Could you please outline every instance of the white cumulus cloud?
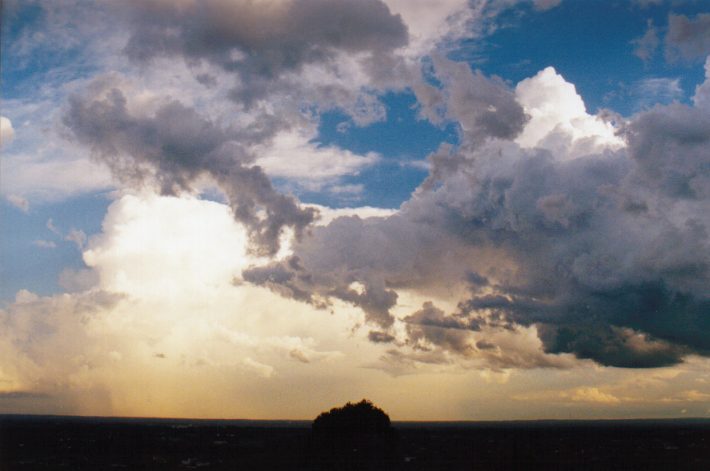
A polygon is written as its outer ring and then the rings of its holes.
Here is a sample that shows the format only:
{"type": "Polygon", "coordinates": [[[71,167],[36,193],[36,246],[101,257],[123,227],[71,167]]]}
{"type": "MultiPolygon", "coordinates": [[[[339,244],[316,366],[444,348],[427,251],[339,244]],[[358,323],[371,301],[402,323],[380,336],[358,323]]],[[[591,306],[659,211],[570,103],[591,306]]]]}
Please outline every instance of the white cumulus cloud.
{"type": "Polygon", "coordinates": [[[515,88],[516,98],[531,118],[516,141],[523,148],[540,147],[555,151],[555,155],[566,155],[573,157],[595,152],[605,148],[617,149],[623,146],[623,140],[616,136],[614,127],[597,116],[588,114],[584,103],[573,84],[568,82],[552,67],[547,67],[533,77],[522,80],[515,88]]]}
{"type": "Polygon", "coordinates": [[[14,129],[12,123],[9,118],[4,116],[0,116],[0,145],[6,145],[10,143],[14,137],[14,129]]]}

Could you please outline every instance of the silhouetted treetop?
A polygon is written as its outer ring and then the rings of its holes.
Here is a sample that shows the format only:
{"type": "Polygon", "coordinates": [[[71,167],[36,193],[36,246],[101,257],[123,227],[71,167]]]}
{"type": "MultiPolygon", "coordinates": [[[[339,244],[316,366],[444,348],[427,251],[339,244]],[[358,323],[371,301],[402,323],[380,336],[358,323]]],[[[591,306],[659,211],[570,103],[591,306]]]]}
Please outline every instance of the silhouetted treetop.
{"type": "Polygon", "coordinates": [[[354,404],[349,402],[342,407],[332,408],[330,411],[321,413],[314,421],[312,425],[314,432],[335,431],[339,432],[362,433],[380,433],[387,432],[391,427],[389,416],[381,409],[373,405],[370,401],[364,399],[359,402],[354,404]]]}

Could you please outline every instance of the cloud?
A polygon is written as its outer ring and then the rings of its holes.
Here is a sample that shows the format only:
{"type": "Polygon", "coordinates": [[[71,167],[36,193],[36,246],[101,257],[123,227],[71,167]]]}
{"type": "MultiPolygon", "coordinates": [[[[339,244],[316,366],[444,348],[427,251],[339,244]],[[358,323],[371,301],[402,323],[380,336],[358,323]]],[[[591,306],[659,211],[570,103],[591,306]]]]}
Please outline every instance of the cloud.
{"type": "Polygon", "coordinates": [[[629,124],[625,132],[629,145],[629,153],[639,167],[640,178],[669,195],[679,198],[686,198],[704,200],[710,196],[710,183],[707,170],[710,160],[707,152],[710,141],[710,115],[705,109],[674,103],[665,107],[657,106],[640,115],[629,124]]]}
{"type": "Polygon", "coordinates": [[[99,279],[96,271],[88,268],[77,269],[65,268],[59,275],[57,282],[63,289],[70,293],[87,291],[98,285],[99,279]]]}
{"type": "Polygon", "coordinates": [[[149,194],[145,197],[126,196],[112,203],[104,220],[105,232],[91,240],[83,255],[85,262],[97,272],[103,288],[117,292],[128,292],[135,296],[164,296],[190,293],[191,289],[202,289],[229,280],[248,264],[249,258],[245,252],[246,234],[231,218],[225,205],[190,198],[182,199],[171,197],[158,198],[149,194]],[[186,272],[184,277],[161,277],[162,272],[175,273],[186,272]],[[145,253],[152,253],[151,260],[143,259],[145,253]],[[184,253],[182,257],[174,257],[174,253],[184,253]],[[210,228],[209,233],[205,232],[204,228],[210,228]]]}
{"type": "MultiPolygon", "coordinates": [[[[46,221],[45,227],[53,234],[62,240],[72,242],[76,245],[77,249],[82,250],[87,242],[87,236],[83,231],[73,228],[65,235],[60,229],[55,226],[52,217],[46,221]]],[[[53,249],[57,247],[57,242],[50,240],[38,239],[31,242],[38,247],[48,249],[53,249]]],[[[66,276],[72,276],[68,274],[75,271],[69,270],[66,276]]]]}
{"type": "Polygon", "coordinates": [[[395,340],[395,336],[379,331],[370,331],[368,334],[368,340],[375,343],[389,343],[395,340]]]}
{"type": "MultiPolygon", "coordinates": [[[[2,164],[13,193],[36,202],[53,201],[82,192],[102,190],[145,177],[151,168],[133,169],[125,160],[111,165],[114,174],[124,178],[119,182],[90,162],[82,145],[72,146],[54,132],[53,110],[58,109],[68,93],[86,93],[85,99],[99,98],[101,85],[118,88],[134,112],[154,105],[163,98],[163,105],[175,96],[187,110],[173,109],[178,114],[192,108],[203,118],[216,124],[227,122],[244,131],[234,140],[246,148],[256,145],[282,153],[308,154],[327,166],[313,164],[288,178],[311,189],[335,186],[343,172],[355,173],[375,160],[373,155],[358,156],[336,148],[318,148],[307,143],[316,136],[318,113],[337,107],[343,109],[359,127],[385,118],[385,109],[378,99],[381,92],[391,87],[402,89],[415,68],[404,62],[397,52],[408,44],[407,26],[379,0],[349,1],[296,0],[285,2],[217,1],[206,4],[191,1],[167,2],[129,2],[90,6],[74,1],[42,6],[37,19],[22,25],[18,41],[24,46],[12,53],[26,61],[49,51],[80,54],[82,63],[95,70],[120,70],[125,80],[100,78],[86,89],[87,78],[71,69],[48,66],[41,69],[42,100],[11,100],[8,105],[23,121],[25,141],[2,164]],[[296,128],[301,135],[292,149],[270,147],[270,139],[279,134],[276,144],[296,128]],[[40,137],[44,152],[28,151],[28,140],[40,137]],[[129,86],[127,77],[139,77],[143,88],[129,86]],[[337,157],[339,165],[331,165],[329,157],[337,157]],[[173,20],[182,30],[175,35],[173,20]],[[75,31],[80,40],[65,31],[75,31]],[[78,48],[83,41],[91,47],[78,48]],[[60,84],[57,77],[69,79],[60,84]]],[[[253,233],[263,250],[276,251],[279,228],[263,225],[253,233]]],[[[270,183],[254,169],[223,178],[254,180],[251,192],[264,195],[270,183]]],[[[300,218],[285,199],[273,193],[271,206],[280,205],[286,219],[300,218]]],[[[273,151],[264,161],[272,171],[281,174],[287,169],[273,151]]],[[[241,213],[251,212],[244,207],[255,204],[250,196],[243,201],[241,213]]]]}
{"type": "Polygon", "coordinates": [[[697,86],[693,98],[693,103],[697,108],[701,108],[706,110],[710,110],[710,55],[705,63],[705,81],[697,86]]]}
{"type": "Polygon", "coordinates": [[[30,207],[29,200],[17,195],[11,194],[6,197],[6,198],[9,203],[23,212],[28,214],[30,207]]]}
{"type": "Polygon", "coordinates": [[[361,218],[357,216],[347,216],[336,218],[327,225],[312,228],[309,235],[293,246],[294,256],[287,260],[245,270],[243,276],[246,281],[267,286],[279,292],[319,306],[327,305],[331,296],[363,308],[368,319],[384,327],[391,326],[394,320],[389,310],[396,304],[397,294],[392,285],[424,285],[448,282],[440,276],[450,271],[463,276],[462,266],[454,261],[460,257],[471,257],[471,253],[457,245],[446,232],[435,227],[422,227],[408,217],[398,213],[386,218],[361,218]]]}
{"type": "Polygon", "coordinates": [[[62,200],[72,196],[93,192],[105,191],[115,187],[114,183],[109,172],[103,167],[85,158],[55,158],[45,159],[41,156],[24,154],[22,155],[10,155],[4,159],[2,167],[4,172],[4,190],[25,200],[40,203],[52,202],[62,200]]]}
{"type": "Polygon", "coordinates": [[[243,360],[243,364],[255,372],[260,376],[264,378],[270,378],[274,373],[274,369],[272,366],[256,361],[249,357],[248,357],[243,360]]]}
{"type": "MultiPolygon", "coordinates": [[[[98,234],[63,233],[50,222],[47,229],[81,249],[86,268],[63,270],[58,281],[68,292],[44,297],[23,290],[0,310],[0,398],[15,401],[3,410],[37,410],[36,402],[65,413],[173,416],[309,417],[346,395],[365,395],[410,418],[470,417],[501,403],[503,381],[526,391],[535,380],[551,378],[561,386],[543,399],[554,415],[564,405],[616,404],[628,400],[623,388],[569,384],[571,375],[557,370],[581,367],[596,379],[617,375],[630,378],[627,388],[659,387],[664,397],[701,403],[707,399],[693,379],[703,379],[709,354],[708,163],[707,82],[696,89],[693,105],[660,104],[625,119],[589,114],[575,87],[550,67],[514,86],[445,57],[456,39],[490,33],[495,13],[513,2],[339,0],[236,1],[152,0],[87,6],[83,1],[42,5],[53,28],[28,30],[20,42],[26,58],[58,37],[58,49],[107,34],[113,51],[83,63],[87,70],[121,70],[91,78],[74,75],[62,88],[49,80],[41,93],[57,93],[45,103],[10,102],[9,115],[23,126],[3,163],[4,188],[19,207],[28,207],[27,198],[48,199],[121,185],[98,234]],[[387,119],[381,94],[409,87],[416,93],[420,115],[437,125],[454,124],[460,139],[437,149],[428,159],[429,177],[399,209],[306,206],[274,189],[269,177],[288,180],[283,186],[355,193],[363,188],[343,178],[378,163],[379,155],[354,153],[316,141],[321,113],[339,107],[356,127],[387,119]],[[589,367],[592,362],[620,367],[656,367],[696,362],[697,373],[683,373],[686,365],[640,373],[589,367]],[[217,185],[230,206],[189,196],[217,185]],[[403,391],[438,391],[446,400],[432,402],[429,394],[402,399],[403,391]],[[44,129],[54,129],[38,153],[24,144],[44,136],[44,129]],[[669,371],[679,375],[677,390],[657,378],[669,371]],[[490,397],[470,385],[480,379],[491,382],[490,397]],[[50,111],[65,101],[58,124],[50,111]],[[87,152],[111,172],[96,170],[87,152]],[[102,21],[87,22],[99,9],[102,21]],[[460,372],[481,369],[480,377],[460,372]],[[482,407],[471,413],[472,399],[482,407]]],[[[676,79],[659,79],[638,84],[668,101],[679,95],[676,79]]],[[[653,54],[655,27],[650,24],[636,51],[641,57],[653,54]]],[[[677,54],[698,55],[698,39],[678,39],[677,54]]],[[[702,15],[682,27],[696,34],[702,15]]],[[[53,69],[50,74],[65,80],[67,69],[53,69]]],[[[533,6],[550,8],[559,2],[543,1],[533,6]]]]}
{"type": "Polygon", "coordinates": [[[0,394],[0,400],[25,399],[42,399],[47,397],[46,394],[30,391],[2,391],[0,394]]]}
{"type": "Polygon", "coordinates": [[[315,414],[342,393],[338,386],[323,399],[325,404],[314,404],[304,398],[332,387],[336,375],[349,385],[363,381],[361,362],[375,361],[380,349],[349,333],[361,315],[342,305],[333,316],[280,297],[264,289],[232,283],[243,267],[255,261],[248,252],[248,231],[234,220],[227,205],[185,197],[162,197],[147,193],[121,197],[111,204],[100,233],[90,239],[83,255],[88,269],[65,274],[63,281],[73,292],[44,297],[23,290],[0,311],[0,394],[16,394],[17,390],[42,395],[40,399],[16,396],[17,402],[0,404],[0,409],[17,411],[62,407],[65,413],[170,416],[271,416],[307,417],[315,414]],[[295,385],[297,391],[280,405],[278,400],[263,401],[263,397],[277,398],[276,392],[295,385]],[[299,397],[299,406],[293,409],[293,397],[299,397]]]}
{"type": "Polygon", "coordinates": [[[52,218],[49,218],[46,223],[45,226],[49,231],[58,236],[61,237],[62,235],[61,231],[56,227],[52,218]]]}
{"type": "Polygon", "coordinates": [[[540,11],[545,11],[556,7],[560,4],[562,0],[533,0],[534,8],[540,11]]]}
{"type": "Polygon", "coordinates": [[[670,14],[668,18],[668,29],[665,39],[665,51],[666,59],[670,61],[676,60],[680,58],[688,61],[703,58],[710,54],[710,14],[701,13],[692,19],[684,15],[670,14]]]}
{"type": "Polygon", "coordinates": [[[87,235],[81,230],[73,228],[67,234],[64,238],[64,240],[73,242],[79,250],[83,249],[87,241],[87,235]]]}
{"type": "Polygon", "coordinates": [[[182,57],[188,62],[207,62],[235,75],[235,84],[230,94],[234,101],[248,107],[256,106],[259,100],[296,88],[302,91],[300,97],[323,106],[328,101],[347,109],[355,109],[361,95],[357,89],[366,84],[371,87],[399,78],[393,75],[402,67],[394,53],[408,43],[407,29],[399,15],[393,15],[385,4],[378,0],[291,0],[284,2],[216,1],[205,4],[197,1],[166,2],[157,0],[148,2],[128,2],[124,8],[129,17],[130,36],[124,51],[133,61],[144,63],[163,57],[182,57]],[[367,78],[352,87],[338,79],[338,72],[353,73],[367,78]],[[302,76],[310,74],[318,80],[309,80],[306,88],[301,82],[302,76]],[[319,100],[308,100],[315,93],[319,100]]]}
{"type": "Polygon", "coordinates": [[[635,46],[634,48],[634,54],[640,59],[645,62],[648,62],[654,55],[660,44],[657,28],[653,25],[653,20],[649,19],[647,22],[647,28],[645,34],[639,38],[635,39],[630,43],[635,46]]]}
{"type": "Polygon", "coordinates": [[[486,78],[480,71],[473,72],[468,64],[452,61],[436,55],[433,59],[432,77],[443,85],[439,87],[423,82],[415,85],[414,90],[421,105],[421,114],[434,123],[449,120],[459,123],[465,133],[473,138],[481,139],[490,138],[512,138],[519,134],[528,118],[513,94],[499,78],[486,78]]]}
{"type": "MultiPolygon", "coordinates": [[[[577,356],[619,366],[650,366],[674,363],[689,350],[704,354],[708,347],[695,333],[708,327],[700,314],[709,303],[697,281],[708,276],[708,261],[695,259],[693,254],[705,253],[708,240],[701,201],[685,203],[688,198],[705,201],[704,178],[705,115],[699,110],[676,104],[652,109],[635,117],[625,130],[628,151],[622,147],[612,153],[602,151],[567,163],[565,153],[553,147],[553,154],[541,151],[531,153],[511,148],[499,148],[497,157],[490,154],[493,149],[476,149],[469,160],[471,179],[454,175],[438,189],[438,205],[447,205],[460,215],[461,231],[505,249],[517,267],[516,272],[498,278],[505,296],[497,300],[481,293],[462,305],[462,312],[496,313],[519,324],[536,323],[547,352],[574,352],[577,356]],[[647,215],[628,213],[629,199],[655,202],[647,215]],[[663,209],[667,205],[688,210],[686,218],[677,218],[663,209]],[[650,192],[636,182],[640,180],[657,188],[650,192]],[[478,189],[460,194],[466,182],[478,189]],[[618,232],[621,225],[630,229],[622,238],[618,232]],[[604,322],[589,322],[590,316],[601,316],[604,322]],[[639,226],[654,233],[638,234],[639,226]],[[655,307],[652,313],[647,312],[650,301],[655,307]],[[683,249],[670,248],[680,241],[683,249]],[[536,193],[546,187],[547,196],[536,193]],[[535,213],[543,219],[527,219],[535,213]],[[625,244],[634,239],[634,248],[625,244]],[[615,251],[626,245],[624,253],[615,251]]],[[[533,111],[530,126],[536,125],[533,111]]],[[[608,133],[602,126],[600,136],[608,133]]]]}
{"type": "Polygon", "coordinates": [[[298,237],[315,218],[313,209],[300,207],[295,199],[274,190],[269,176],[287,180],[281,187],[313,191],[356,192],[360,187],[343,185],[341,179],[379,161],[375,153],[360,155],[332,146],[315,145],[319,112],[340,106],[358,126],[384,119],[385,111],[377,96],[388,87],[403,87],[412,69],[398,58],[396,51],[407,44],[407,31],[399,16],[392,14],[379,0],[328,2],[317,0],[297,0],[286,2],[209,2],[131,2],[117,6],[130,31],[124,51],[129,59],[150,71],[181,57],[200,83],[207,83],[220,99],[203,99],[191,88],[182,100],[180,87],[164,87],[160,83],[137,87],[128,75],[108,74],[97,78],[70,97],[62,122],[77,142],[91,149],[121,183],[133,187],[157,184],[164,195],[193,190],[206,179],[217,184],[230,202],[236,218],[249,227],[254,250],[263,254],[277,254],[282,238],[293,232],[298,237]],[[180,32],[174,32],[173,21],[180,25],[180,32]],[[180,100],[159,89],[165,88],[180,100]]]}
{"type": "Polygon", "coordinates": [[[396,48],[407,43],[407,29],[398,17],[391,14],[385,4],[377,0],[325,2],[321,0],[296,0],[285,2],[235,2],[217,1],[204,5],[190,0],[178,2],[153,1],[147,2],[130,2],[135,28],[126,47],[127,54],[135,60],[147,60],[158,55],[172,54],[213,61],[226,68],[244,67],[254,69],[263,75],[277,75],[283,70],[297,68],[308,62],[327,59],[336,48],[351,52],[385,50],[396,48]]]}
{"type": "Polygon", "coordinates": [[[480,13],[475,6],[466,0],[449,0],[434,2],[427,0],[385,0],[385,2],[393,12],[401,16],[408,29],[410,40],[407,50],[408,55],[419,56],[427,54],[442,42],[453,42],[457,39],[471,34],[470,28],[467,28],[473,20],[477,18],[480,13]]]}
{"type": "Polygon", "coordinates": [[[298,236],[314,217],[314,210],[307,208],[301,208],[293,198],[278,193],[260,167],[251,164],[254,158],[244,146],[244,142],[261,142],[264,138],[259,124],[255,129],[223,128],[176,100],[168,99],[158,104],[154,111],[130,103],[121,88],[120,78],[110,76],[97,79],[90,86],[87,95],[72,95],[63,122],[77,140],[91,148],[97,157],[103,160],[117,177],[129,184],[138,186],[155,180],[164,194],[175,194],[181,191],[191,191],[196,180],[205,175],[211,177],[225,193],[230,202],[235,218],[249,227],[255,250],[268,254],[276,254],[284,228],[292,228],[298,236]]]}
{"type": "Polygon", "coordinates": [[[326,226],[335,219],[342,217],[351,217],[356,216],[363,219],[370,218],[383,218],[388,217],[396,213],[398,211],[392,209],[372,207],[366,206],[362,207],[340,208],[333,208],[317,205],[310,205],[318,210],[319,216],[315,223],[317,225],[322,226],[326,226]]]}
{"type": "Polygon", "coordinates": [[[9,144],[14,138],[15,131],[9,118],[3,117],[5,116],[0,116],[0,145],[5,146],[9,144]]]}
{"type": "Polygon", "coordinates": [[[40,297],[26,291],[20,291],[16,297],[16,302],[0,312],[0,321],[3,333],[0,337],[0,349],[3,353],[0,363],[0,373],[7,378],[0,385],[1,390],[10,385],[9,391],[24,390],[49,394],[55,391],[58,385],[65,385],[72,382],[73,374],[79,373],[74,362],[84,349],[89,344],[86,325],[92,323],[98,313],[115,305],[116,297],[101,293],[88,293],[78,296],[58,296],[52,299],[40,297]]]}
{"type": "Polygon", "coordinates": [[[638,5],[642,8],[646,8],[652,5],[658,5],[662,4],[665,0],[633,0],[633,3],[638,5]]]}
{"type": "MultiPolygon", "coordinates": [[[[95,277],[72,292],[43,297],[23,290],[0,311],[0,408],[14,413],[40,410],[79,414],[214,417],[311,417],[343,395],[370,395],[403,417],[461,417],[473,397],[489,411],[506,395],[496,382],[507,381],[514,390],[528,390],[543,377],[545,388],[558,388],[544,398],[531,396],[520,403],[526,408],[534,400],[536,414],[555,414],[561,401],[567,404],[602,404],[612,396],[621,400],[641,387],[659,397],[695,399],[702,406],[703,396],[682,391],[703,390],[693,381],[706,375],[708,366],[697,358],[684,367],[636,374],[615,369],[585,369],[600,385],[567,385],[572,375],[549,369],[580,366],[570,354],[546,354],[535,327],[493,328],[484,324],[480,330],[459,330],[454,321],[471,320],[465,317],[450,319],[451,304],[441,300],[426,304],[408,290],[398,288],[401,305],[396,307],[394,331],[368,334],[359,312],[335,300],[332,314],[234,280],[243,268],[257,262],[247,251],[248,231],[234,220],[228,206],[191,197],[167,197],[146,193],[122,196],[111,204],[100,233],[90,239],[83,258],[95,277]],[[438,334],[414,347],[407,335],[405,317],[433,329],[438,320],[450,324],[438,334]],[[402,401],[401,390],[440,390],[448,405],[421,416],[415,416],[432,397],[429,393],[402,401]],[[471,391],[471,381],[478,381],[474,373],[461,374],[463,368],[483,369],[481,378],[493,382],[490,389],[471,391]],[[466,358],[447,348],[456,345],[471,345],[466,358]],[[615,375],[628,382],[614,387],[603,385],[615,375]],[[545,370],[511,372],[511,368],[536,368],[542,366],[545,370]],[[285,388],[289,390],[288,398],[281,400],[285,388]]],[[[477,290],[488,290],[497,277],[470,274],[464,280],[477,290]]],[[[431,279],[447,283],[458,278],[431,272],[431,279]]],[[[420,269],[436,272],[437,267],[425,256],[420,269]]],[[[390,213],[374,219],[382,223],[395,216],[390,213]]],[[[354,285],[352,291],[363,292],[363,286],[354,285]]]]}
{"type": "Polygon", "coordinates": [[[666,104],[681,99],[684,93],[680,85],[680,79],[676,78],[646,78],[635,84],[634,93],[639,96],[639,105],[642,107],[649,107],[657,103],[662,103],[666,104]]]}
{"type": "MultiPolygon", "coordinates": [[[[705,288],[710,280],[707,202],[708,115],[705,110],[675,103],[641,112],[616,126],[588,113],[573,87],[550,68],[518,84],[514,97],[503,89],[481,96],[467,94],[468,86],[450,82],[434,92],[434,100],[422,104],[426,112],[441,106],[440,117],[459,120],[462,142],[457,146],[444,145],[430,157],[433,166],[429,178],[395,214],[384,218],[337,218],[294,245],[291,259],[244,270],[244,279],[318,306],[334,298],[362,307],[368,320],[411,348],[423,348],[439,362],[454,354],[508,367],[550,366],[564,364],[564,353],[616,367],[654,367],[678,363],[689,354],[709,355],[708,324],[703,314],[710,306],[705,288]],[[441,293],[444,286],[461,298],[457,308],[448,312],[429,303],[409,316],[394,315],[403,292],[441,293]],[[479,110],[487,110],[486,96],[495,102],[503,97],[512,105],[495,109],[502,119],[507,108],[517,116],[532,116],[512,129],[496,126],[498,116],[481,124],[479,110]],[[537,338],[521,356],[507,342],[489,342],[479,350],[476,343],[504,331],[537,338]],[[458,103],[477,103],[472,114],[449,110],[449,88],[465,91],[458,103]]],[[[478,83],[485,79],[462,67],[449,65],[453,79],[478,83]]],[[[397,352],[399,360],[411,358],[406,352],[397,352]]]]}
{"type": "MultiPolygon", "coordinates": [[[[203,287],[161,277],[163,270],[188,269],[227,290],[254,284],[322,309],[342,302],[363,309],[366,321],[377,327],[371,340],[400,346],[411,355],[428,352],[430,361],[449,361],[453,354],[501,368],[568,365],[569,354],[608,365],[641,367],[672,364],[693,353],[707,354],[706,323],[700,314],[709,302],[702,289],[708,281],[707,238],[707,111],[703,107],[704,85],[697,89],[695,105],[658,105],[617,124],[589,113],[574,86],[550,67],[512,87],[437,53],[425,61],[423,78],[409,61],[407,18],[422,5],[393,3],[400,17],[380,1],[340,1],[337,8],[320,0],[251,3],[218,1],[205,4],[188,0],[135,2],[115,7],[130,19],[125,54],[147,71],[177,57],[195,77],[194,86],[214,90],[228,88],[229,106],[203,102],[173,86],[160,93],[154,83],[138,87],[128,74],[106,74],[76,85],[61,119],[66,131],[129,188],[157,188],[162,195],[193,195],[205,179],[219,186],[228,201],[235,221],[245,228],[255,254],[208,267],[191,260],[174,264],[166,254],[189,251],[198,238],[172,245],[167,240],[141,241],[166,259],[150,268],[133,253],[144,233],[188,232],[168,203],[161,209],[176,221],[159,219],[119,236],[108,229],[92,243],[79,233],[71,235],[105,290],[147,297],[150,291],[176,294],[203,287]],[[332,213],[317,224],[316,210],[273,188],[269,175],[314,188],[337,190],[341,178],[376,163],[378,155],[360,155],[314,142],[319,112],[341,106],[358,126],[385,118],[379,95],[385,90],[409,86],[415,91],[421,116],[436,124],[456,123],[460,142],[443,145],[429,157],[430,176],[396,213],[358,210],[355,214],[332,213]],[[409,312],[401,313],[402,296],[414,291],[421,299],[409,312]],[[452,308],[438,302],[446,293],[458,301],[452,308]],[[525,348],[516,349],[509,338],[525,338],[525,348]]],[[[461,14],[469,20],[476,10],[452,1],[438,16],[415,26],[417,40],[446,37],[461,14]]],[[[126,198],[115,204],[106,219],[110,229],[126,214],[148,212],[141,201],[126,198]]],[[[680,89],[675,79],[655,79],[639,84],[645,92],[674,98],[680,89]]],[[[68,271],[62,282],[77,289],[97,281],[68,271]]],[[[271,365],[270,360],[250,356],[252,365],[271,365]]],[[[228,226],[222,228],[234,241],[243,237],[228,226]]],[[[291,346],[292,358],[311,357],[291,346]]],[[[699,17],[682,28],[693,32],[699,17]]]]}
{"type": "Polygon", "coordinates": [[[422,308],[404,319],[407,327],[409,341],[416,344],[424,340],[442,348],[465,356],[472,354],[474,348],[472,338],[465,330],[480,330],[476,324],[467,325],[453,317],[447,316],[444,311],[438,308],[431,302],[427,302],[422,305],[422,308]]]}
{"type": "Polygon", "coordinates": [[[52,241],[42,240],[43,239],[39,239],[34,241],[33,240],[33,245],[40,248],[48,249],[52,249],[56,248],[56,243],[52,241]]]}
{"type": "Polygon", "coordinates": [[[37,207],[83,194],[115,188],[108,171],[90,160],[85,150],[66,141],[57,130],[57,116],[66,99],[67,93],[94,73],[107,68],[120,68],[115,41],[121,32],[116,21],[107,12],[108,4],[88,3],[82,0],[64,0],[57,2],[4,2],[3,19],[11,22],[14,26],[4,38],[4,45],[11,43],[13,47],[3,47],[2,54],[7,60],[2,70],[14,76],[23,76],[18,87],[3,88],[3,114],[11,116],[17,131],[12,145],[2,149],[3,191],[21,196],[37,207]]]}
{"type": "Polygon", "coordinates": [[[378,154],[371,152],[364,155],[358,155],[352,152],[332,146],[324,146],[308,141],[308,137],[294,131],[277,134],[269,145],[258,147],[254,150],[259,156],[256,162],[269,176],[285,178],[298,182],[310,189],[319,189],[326,183],[336,181],[339,177],[356,174],[363,169],[377,163],[380,158],[378,154]]]}
{"type": "Polygon", "coordinates": [[[544,401],[555,400],[558,402],[568,402],[612,406],[620,404],[623,401],[609,392],[605,392],[596,387],[580,387],[561,391],[547,391],[532,393],[515,395],[515,400],[532,401],[544,401]]]}
{"type": "MultiPolygon", "coordinates": [[[[298,235],[313,220],[313,213],[299,208],[295,200],[274,190],[266,175],[288,179],[284,187],[335,192],[355,192],[360,188],[338,180],[345,175],[352,175],[377,161],[376,154],[356,155],[343,149],[313,145],[319,112],[337,107],[343,109],[360,126],[384,119],[386,112],[378,97],[387,89],[404,89],[419,73],[418,57],[412,63],[407,23],[379,0],[326,2],[319,0],[295,0],[287,2],[165,2],[129,2],[98,8],[97,19],[111,13],[124,28],[107,31],[113,49],[123,40],[125,57],[139,66],[143,87],[138,87],[127,77],[139,73],[118,56],[110,68],[121,69],[123,74],[105,74],[88,83],[82,76],[60,93],[73,92],[61,120],[75,140],[77,151],[58,160],[52,148],[45,155],[18,154],[6,159],[4,173],[11,176],[11,190],[20,197],[48,201],[79,192],[102,190],[119,185],[139,186],[157,181],[165,195],[190,190],[206,175],[217,182],[232,203],[236,217],[250,227],[255,250],[272,254],[278,251],[280,238],[291,229],[298,235]],[[85,148],[111,169],[111,174],[96,168],[86,156],[85,148]],[[170,79],[154,72],[158,70],[170,70],[170,79]],[[186,80],[185,75],[194,74],[195,81],[186,80]],[[301,165],[290,165],[295,156],[301,165]]],[[[478,14],[465,2],[453,1],[444,6],[400,4],[396,7],[409,20],[424,18],[411,12],[434,11],[415,26],[419,40],[438,41],[478,14]]],[[[60,8],[45,8],[43,24],[55,31],[75,24],[71,12],[82,10],[81,4],[69,3],[60,8]]],[[[477,126],[505,126],[507,122],[487,123],[496,113],[479,113],[477,126]]],[[[81,33],[93,37],[96,26],[76,25],[81,33]]],[[[485,90],[498,93],[504,88],[491,86],[485,90]]],[[[99,70],[107,64],[95,59],[99,70]]]]}
{"type": "Polygon", "coordinates": [[[515,141],[523,148],[542,147],[551,150],[558,156],[567,155],[572,158],[585,154],[595,153],[605,149],[617,149],[623,145],[623,141],[615,135],[615,128],[600,117],[589,115],[582,99],[577,93],[574,85],[568,82],[551,67],[547,67],[533,77],[525,79],[518,83],[515,89],[515,96],[525,111],[530,117],[530,121],[515,141]]]}

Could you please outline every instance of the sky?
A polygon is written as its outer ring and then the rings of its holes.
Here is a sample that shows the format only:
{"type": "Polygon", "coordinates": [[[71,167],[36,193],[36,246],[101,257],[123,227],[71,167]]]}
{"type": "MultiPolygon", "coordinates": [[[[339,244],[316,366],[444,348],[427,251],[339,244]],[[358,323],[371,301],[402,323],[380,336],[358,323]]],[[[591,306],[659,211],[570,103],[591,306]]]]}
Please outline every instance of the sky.
{"type": "Polygon", "coordinates": [[[5,0],[2,5],[0,74],[0,413],[212,418],[309,419],[334,406],[367,397],[397,420],[468,420],[710,417],[710,5],[694,0],[206,0],[53,1],[5,0]]]}

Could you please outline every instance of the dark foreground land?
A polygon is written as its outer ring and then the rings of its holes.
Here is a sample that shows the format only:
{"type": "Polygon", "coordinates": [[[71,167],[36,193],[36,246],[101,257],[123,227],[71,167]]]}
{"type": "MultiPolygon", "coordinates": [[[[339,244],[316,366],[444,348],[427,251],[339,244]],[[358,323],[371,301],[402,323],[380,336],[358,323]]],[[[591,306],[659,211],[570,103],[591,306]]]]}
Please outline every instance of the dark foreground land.
{"type": "Polygon", "coordinates": [[[374,457],[358,458],[360,451],[350,451],[347,459],[340,459],[331,446],[314,443],[309,422],[219,421],[83,418],[34,416],[0,416],[0,471],[61,469],[72,470],[180,470],[184,469],[225,470],[391,469],[397,470],[578,469],[610,470],[617,469],[710,470],[710,420],[633,421],[566,421],[465,423],[394,423],[396,439],[386,458],[374,457]]]}

